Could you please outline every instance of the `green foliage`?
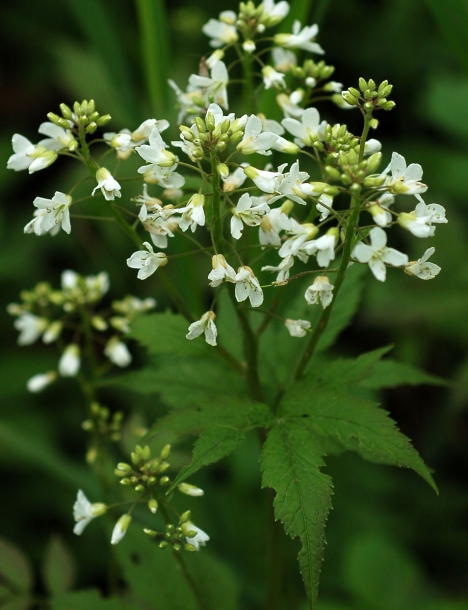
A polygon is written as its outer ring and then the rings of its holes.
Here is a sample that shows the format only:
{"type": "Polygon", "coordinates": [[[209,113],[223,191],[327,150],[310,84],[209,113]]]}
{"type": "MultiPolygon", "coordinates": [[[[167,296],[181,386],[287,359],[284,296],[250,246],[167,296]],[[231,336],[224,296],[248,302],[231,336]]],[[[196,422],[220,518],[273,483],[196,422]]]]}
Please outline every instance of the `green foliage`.
{"type": "Polygon", "coordinates": [[[132,606],[129,606],[118,598],[103,599],[97,590],[94,589],[90,590],[85,590],[70,592],[55,596],[51,600],[51,606],[52,610],[90,610],[91,608],[94,610],[131,610],[132,606]]]}
{"type": "Polygon", "coordinates": [[[52,595],[59,595],[69,590],[72,586],[74,582],[76,569],[75,563],[68,549],[60,537],[55,536],[51,538],[45,554],[43,565],[43,581],[48,592],[52,595]]]}
{"type": "Polygon", "coordinates": [[[6,590],[12,595],[22,595],[29,592],[33,585],[33,574],[31,564],[25,555],[15,545],[4,539],[0,539],[0,579],[6,590]]]}

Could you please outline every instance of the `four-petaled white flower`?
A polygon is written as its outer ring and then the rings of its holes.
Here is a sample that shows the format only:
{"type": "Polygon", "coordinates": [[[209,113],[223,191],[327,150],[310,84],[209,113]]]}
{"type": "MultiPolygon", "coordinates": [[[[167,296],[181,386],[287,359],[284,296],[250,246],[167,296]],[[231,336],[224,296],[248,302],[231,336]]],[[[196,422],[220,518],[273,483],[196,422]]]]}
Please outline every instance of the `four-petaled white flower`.
{"type": "Polygon", "coordinates": [[[189,331],[185,338],[191,340],[199,336],[204,333],[206,342],[212,346],[216,346],[217,329],[214,322],[215,314],[213,311],[207,311],[202,315],[200,319],[189,326],[189,331]]]}
{"type": "Polygon", "coordinates": [[[232,11],[223,11],[219,16],[220,20],[210,19],[202,28],[203,33],[211,39],[209,43],[211,47],[216,48],[236,42],[239,39],[235,25],[237,20],[237,15],[232,11]]]}
{"type": "Polygon", "coordinates": [[[306,26],[301,30],[301,22],[295,19],[293,26],[292,34],[281,33],[274,36],[274,43],[279,46],[294,49],[301,49],[315,53],[322,54],[325,53],[318,43],[312,42],[318,33],[319,27],[315,24],[311,26],[306,26]]]}
{"type": "Polygon", "coordinates": [[[255,276],[251,268],[247,266],[241,266],[238,270],[235,276],[235,294],[237,302],[241,302],[249,298],[252,307],[259,307],[263,302],[263,293],[258,280],[255,276]]]}
{"type": "Polygon", "coordinates": [[[198,550],[199,552],[200,546],[205,546],[207,541],[211,538],[202,530],[196,526],[190,521],[185,521],[187,522],[181,524],[181,527],[186,538],[187,543],[193,546],[197,552],[198,550]]]}
{"type": "Polygon", "coordinates": [[[392,155],[391,162],[381,175],[386,177],[384,185],[391,193],[396,194],[414,195],[425,192],[428,187],[420,181],[422,177],[423,173],[422,167],[418,164],[413,163],[407,166],[404,157],[395,151],[392,155]],[[387,176],[390,171],[392,176],[387,176]]]}
{"type": "Polygon", "coordinates": [[[90,503],[83,491],[79,490],[77,495],[77,499],[74,504],[73,509],[74,520],[76,521],[73,531],[76,535],[81,535],[88,523],[95,518],[104,514],[107,510],[107,506],[102,503],[90,503]]]}
{"type": "Polygon", "coordinates": [[[436,228],[431,225],[448,222],[445,216],[445,208],[437,203],[426,205],[422,198],[418,195],[415,196],[420,200],[414,211],[410,213],[401,213],[398,217],[398,223],[403,227],[409,230],[414,236],[423,238],[433,236],[436,228]]]}
{"type": "Polygon", "coordinates": [[[72,377],[76,376],[80,368],[81,364],[81,353],[79,345],[72,343],[66,347],[59,361],[58,366],[58,370],[59,374],[63,377],[72,377]]]}
{"type": "Polygon", "coordinates": [[[290,227],[287,232],[291,237],[285,241],[278,252],[280,257],[285,257],[291,255],[296,256],[299,252],[305,242],[312,239],[317,234],[318,230],[316,226],[312,223],[305,223],[301,224],[291,218],[290,221],[290,227]]]}
{"type": "Polygon", "coordinates": [[[281,246],[281,239],[279,234],[282,230],[287,231],[290,229],[291,225],[290,219],[283,210],[283,206],[278,208],[272,209],[262,217],[259,227],[259,240],[261,245],[264,246],[270,244],[274,246],[281,246]]]}
{"type": "Polygon", "coordinates": [[[311,322],[306,320],[301,320],[285,319],[285,325],[287,329],[292,337],[298,337],[300,338],[306,335],[307,331],[311,326],[311,322]]]}
{"type": "Polygon", "coordinates": [[[294,142],[302,148],[305,146],[311,146],[317,141],[323,141],[325,134],[325,129],[328,123],[324,120],[321,122],[319,112],[314,108],[308,108],[302,113],[300,121],[293,118],[286,118],[282,120],[282,126],[295,137],[294,142]]]}
{"type": "Polygon", "coordinates": [[[166,254],[159,252],[155,253],[151,244],[147,242],[143,243],[147,250],[142,250],[134,252],[127,260],[127,264],[130,268],[139,269],[137,277],[142,280],[146,279],[154,273],[159,267],[167,264],[167,258],[166,254]]]}
{"type": "Polygon", "coordinates": [[[54,371],[48,371],[50,372],[35,375],[27,381],[27,388],[29,392],[34,393],[38,393],[40,392],[57,379],[57,373],[54,371]]]}
{"type": "Polygon", "coordinates": [[[268,193],[274,193],[278,185],[284,177],[282,174],[287,165],[287,162],[278,167],[278,172],[274,172],[267,170],[260,170],[250,166],[245,167],[243,171],[256,185],[261,191],[268,193]]]}
{"type": "Polygon", "coordinates": [[[37,209],[32,220],[24,228],[25,233],[33,232],[37,235],[42,235],[49,232],[53,235],[59,231],[61,227],[68,235],[71,229],[69,208],[72,202],[72,198],[64,193],[56,191],[52,199],[47,199],[40,197],[36,197],[33,202],[37,209]]]}
{"type": "Polygon", "coordinates": [[[267,65],[262,68],[262,73],[264,84],[265,89],[274,88],[286,88],[285,79],[285,74],[277,71],[272,67],[267,65]]]}
{"type": "Polygon", "coordinates": [[[241,239],[243,228],[243,223],[249,226],[256,226],[260,224],[263,215],[270,211],[270,209],[263,197],[251,197],[248,193],[244,193],[240,198],[235,209],[232,210],[233,214],[231,221],[231,233],[234,239],[241,239]]]}
{"type": "Polygon", "coordinates": [[[386,269],[385,264],[397,267],[408,265],[408,259],[407,255],[386,246],[387,238],[385,231],[379,227],[375,227],[369,233],[371,245],[366,245],[361,241],[353,248],[352,257],[356,260],[362,263],[367,263],[377,280],[381,281],[385,281],[386,277],[386,269]]]}
{"type": "Polygon", "coordinates": [[[56,151],[65,150],[73,151],[78,147],[78,143],[71,131],[63,128],[50,122],[44,122],[39,127],[38,132],[49,137],[40,141],[39,145],[44,147],[48,150],[56,151]]]}
{"type": "Polygon", "coordinates": [[[278,24],[289,13],[290,7],[289,3],[285,0],[281,0],[278,4],[274,4],[274,0],[263,0],[262,4],[263,8],[262,12],[260,16],[260,22],[263,26],[268,27],[272,27],[278,24]]]}
{"type": "Polygon", "coordinates": [[[305,298],[308,304],[317,304],[321,303],[324,309],[329,306],[333,299],[333,291],[334,287],[326,276],[319,276],[314,280],[313,284],[308,287],[305,293],[305,298]]]}
{"type": "Polygon", "coordinates": [[[326,234],[315,240],[309,241],[304,243],[301,249],[309,255],[316,254],[317,264],[322,267],[327,267],[335,257],[335,253],[334,249],[337,236],[333,233],[329,234],[326,234]]]}
{"type": "Polygon", "coordinates": [[[7,169],[11,169],[17,171],[28,169],[30,174],[43,169],[52,164],[57,158],[57,152],[48,149],[40,143],[37,145],[32,144],[27,138],[19,134],[13,134],[12,143],[14,154],[9,157],[7,164],[7,169]]]}
{"type": "Polygon", "coordinates": [[[205,196],[201,194],[194,194],[189,201],[186,207],[179,210],[183,214],[179,222],[179,226],[182,231],[186,231],[190,227],[192,232],[194,232],[197,226],[205,226],[205,214],[204,212],[205,196]]]}
{"type": "Polygon", "coordinates": [[[251,115],[247,120],[245,125],[243,138],[237,146],[237,150],[246,155],[256,153],[267,156],[272,154],[270,150],[277,140],[278,139],[278,135],[270,131],[263,131],[262,133],[263,125],[262,120],[255,115],[251,115]]]}
{"type": "Polygon", "coordinates": [[[293,67],[297,66],[297,58],[295,53],[291,51],[284,49],[280,47],[274,47],[272,50],[272,57],[275,70],[286,73],[293,67]]]}
{"type": "MultiPolygon", "coordinates": [[[[286,283],[290,275],[290,270],[294,264],[294,255],[291,254],[287,256],[282,260],[278,266],[274,266],[268,265],[261,268],[262,271],[267,271],[278,272],[277,278],[274,283],[280,285],[286,283]]],[[[305,254],[300,253],[299,259],[300,258],[304,257],[306,263],[308,258],[305,254]]]]}
{"type": "Polygon", "coordinates": [[[235,282],[236,273],[234,269],[228,264],[224,256],[220,254],[212,256],[212,271],[208,274],[208,279],[210,279],[210,286],[215,287],[219,286],[223,281],[235,282]]]}
{"type": "Polygon", "coordinates": [[[236,170],[225,177],[221,176],[223,183],[223,192],[230,192],[235,190],[241,186],[246,181],[247,177],[243,170],[248,164],[244,162],[236,170]]]}
{"type": "Polygon", "coordinates": [[[136,152],[150,165],[143,166],[138,169],[138,172],[144,174],[154,166],[173,169],[177,161],[177,157],[171,152],[166,149],[166,145],[161,136],[159,131],[156,127],[152,129],[149,138],[149,144],[143,144],[135,148],[136,152]]]}
{"type": "Polygon", "coordinates": [[[405,272],[409,274],[414,275],[419,278],[425,280],[433,279],[437,275],[438,275],[441,269],[438,265],[434,263],[428,262],[428,258],[435,252],[435,247],[430,247],[432,248],[427,249],[423,256],[416,261],[410,262],[405,268],[405,272]]]}
{"type": "Polygon", "coordinates": [[[93,189],[92,194],[93,196],[96,190],[100,189],[105,199],[108,201],[114,200],[115,197],[121,197],[121,187],[119,183],[114,179],[110,171],[105,168],[106,167],[102,167],[96,171],[96,176],[97,186],[93,189]]]}
{"type": "Polygon", "coordinates": [[[210,72],[210,77],[193,74],[189,77],[189,86],[199,88],[205,91],[205,97],[206,101],[216,103],[224,108],[228,108],[227,88],[226,88],[229,81],[229,77],[226,65],[222,61],[218,61],[213,67],[210,72]]]}
{"type": "Polygon", "coordinates": [[[14,321],[14,326],[20,333],[17,341],[18,345],[29,345],[35,342],[40,337],[47,327],[49,323],[47,318],[37,316],[29,312],[24,312],[14,321]]]}

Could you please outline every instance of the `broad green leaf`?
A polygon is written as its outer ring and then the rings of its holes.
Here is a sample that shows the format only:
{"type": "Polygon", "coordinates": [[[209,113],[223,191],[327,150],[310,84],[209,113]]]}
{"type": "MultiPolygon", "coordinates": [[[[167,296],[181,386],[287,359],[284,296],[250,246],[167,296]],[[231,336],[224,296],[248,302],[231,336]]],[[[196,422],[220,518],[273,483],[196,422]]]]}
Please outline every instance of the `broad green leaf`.
{"type": "Polygon", "coordinates": [[[129,605],[117,598],[111,598],[103,599],[100,594],[95,588],[90,590],[84,590],[65,593],[52,597],[50,603],[52,610],[134,610],[133,606],[129,605]]]}
{"type": "Polygon", "coordinates": [[[364,354],[355,360],[342,359],[317,367],[286,392],[280,406],[280,414],[284,417],[291,417],[307,426],[314,433],[325,438],[331,437],[341,443],[345,449],[356,451],[363,457],[372,461],[413,469],[437,491],[435,484],[429,471],[407,437],[399,431],[394,421],[375,403],[361,396],[356,386],[369,374],[377,360],[387,348],[364,354]]]}
{"type": "Polygon", "coordinates": [[[28,610],[31,608],[32,602],[31,598],[28,596],[21,596],[10,600],[5,603],[1,605],[1,610],[28,610]]]}
{"type": "Polygon", "coordinates": [[[42,569],[43,575],[43,580],[47,590],[52,595],[57,595],[65,592],[72,587],[75,577],[75,564],[70,552],[60,537],[54,536],[50,540],[49,544],[47,548],[42,569]]]}
{"type": "Polygon", "coordinates": [[[301,573],[309,600],[311,610],[315,610],[320,571],[325,541],[325,523],[331,506],[332,484],[330,477],[320,472],[320,468],[324,466],[321,448],[312,434],[303,426],[296,422],[283,420],[270,431],[262,452],[263,487],[272,487],[276,492],[274,504],[275,510],[275,517],[283,523],[286,531],[292,538],[299,537],[302,545],[298,556],[301,573]]]}
{"type": "Polygon", "coordinates": [[[418,368],[409,364],[388,359],[377,362],[369,376],[361,382],[361,386],[374,389],[395,387],[401,385],[421,385],[425,384],[432,385],[448,385],[448,381],[433,375],[429,374],[418,368]]]}
{"type": "Polygon", "coordinates": [[[206,354],[208,348],[204,341],[188,340],[186,338],[189,324],[185,318],[181,315],[168,311],[163,313],[156,313],[138,317],[133,321],[130,336],[139,341],[143,346],[147,348],[150,354],[166,354],[195,355],[206,354]]]}
{"type": "Polygon", "coordinates": [[[130,529],[123,542],[115,548],[122,570],[122,576],[130,589],[129,598],[132,610],[200,610],[200,608],[217,608],[225,610],[237,610],[237,588],[234,578],[226,566],[220,560],[210,557],[208,548],[203,548],[197,553],[174,553],[170,549],[162,550],[140,531],[130,529]],[[203,604],[198,603],[201,597],[203,604]]]}
{"type": "Polygon", "coordinates": [[[26,593],[30,591],[33,583],[33,575],[31,566],[29,560],[17,547],[7,540],[0,538],[0,579],[13,593],[26,593]]]}

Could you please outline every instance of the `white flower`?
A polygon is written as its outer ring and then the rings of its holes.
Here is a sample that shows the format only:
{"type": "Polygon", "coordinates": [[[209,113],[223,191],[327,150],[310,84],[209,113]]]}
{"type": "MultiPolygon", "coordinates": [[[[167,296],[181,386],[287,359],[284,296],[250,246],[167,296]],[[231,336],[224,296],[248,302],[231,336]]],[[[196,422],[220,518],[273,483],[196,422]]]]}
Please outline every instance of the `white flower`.
{"type": "Polygon", "coordinates": [[[296,256],[304,243],[312,239],[317,234],[318,230],[314,224],[310,223],[305,223],[301,224],[291,218],[290,221],[290,227],[287,232],[291,237],[283,243],[279,251],[279,257],[285,257],[291,255],[296,256]]]}
{"type": "Polygon", "coordinates": [[[285,88],[286,84],[284,80],[285,78],[285,74],[277,71],[272,67],[267,65],[262,68],[262,73],[264,84],[265,89],[274,88],[285,88]]]}
{"type": "Polygon", "coordinates": [[[321,141],[324,139],[327,122],[324,120],[320,122],[320,116],[318,111],[314,108],[308,108],[302,113],[300,121],[293,118],[286,118],[282,120],[282,124],[286,130],[295,136],[294,141],[296,144],[302,148],[305,146],[312,146],[317,141],[321,141]]]}
{"type": "Polygon", "coordinates": [[[14,326],[20,333],[17,341],[18,345],[29,345],[35,342],[40,337],[47,327],[49,323],[47,318],[37,316],[29,312],[25,312],[18,317],[14,322],[14,326]]]}
{"type": "Polygon", "coordinates": [[[54,150],[49,150],[44,146],[32,144],[27,138],[18,134],[13,134],[12,143],[14,154],[9,157],[7,164],[7,169],[11,169],[17,171],[28,169],[30,174],[45,168],[52,164],[57,158],[57,154],[54,150]]]}
{"type": "Polygon", "coordinates": [[[306,26],[301,31],[301,23],[297,20],[295,20],[293,26],[293,30],[292,34],[276,34],[274,37],[274,43],[280,46],[293,49],[303,49],[314,53],[323,54],[324,52],[320,45],[312,41],[318,33],[318,26],[315,24],[311,26],[306,26]]]}
{"type": "Polygon", "coordinates": [[[190,199],[187,206],[179,211],[183,212],[182,216],[179,222],[179,226],[182,231],[186,231],[190,227],[192,232],[194,232],[197,226],[205,226],[205,215],[204,210],[205,200],[205,196],[201,194],[194,194],[190,199]]]}
{"type": "Polygon", "coordinates": [[[205,334],[205,339],[208,344],[212,346],[216,346],[217,329],[214,321],[215,315],[213,311],[206,311],[199,320],[193,323],[189,327],[189,331],[185,338],[191,340],[198,337],[203,333],[205,334]]]}
{"type": "Polygon", "coordinates": [[[294,264],[294,255],[289,255],[282,260],[278,266],[274,266],[268,265],[261,268],[262,271],[267,271],[278,272],[277,279],[276,277],[275,283],[280,285],[286,282],[290,275],[290,270],[294,264]]]}
{"type": "Polygon", "coordinates": [[[38,209],[33,218],[24,228],[25,234],[33,231],[38,235],[42,235],[48,232],[53,234],[57,233],[60,227],[69,235],[71,229],[69,208],[72,202],[72,198],[64,193],[56,191],[52,199],[47,199],[40,197],[36,197],[33,203],[38,209]]]}
{"type": "Polygon", "coordinates": [[[111,362],[117,366],[123,368],[129,365],[132,360],[132,356],[128,349],[127,345],[121,341],[119,339],[117,336],[113,336],[107,343],[104,349],[104,354],[108,357],[111,362]]]}
{"type": "Polygon", "coordinates": [[[50,122],[43,122],[38,129],[39,133],[49,136],[48,138],[39,142],[39,146],[43,146],[48,150],[54,151],[67,150],[73,151],[78,147],[78,143],[70,130],[65,129],[50,122]]]}
{"type": "Polygon", "coordinates": [[[66,377],[72,377],[76,376],[80,368],[81,363],[80,348],[77,344],[72,343],[66,347],[59,361],[58,370],[61,376],[66,377]]]}
{"type": "Polygon", "coordinates": [[[438,275],[441,269],[438,265],[430,262],[427,262],[429,257],[435,252],[435,247],[430,247],[432,248],[427,249],[425,253],[421,258],[416,261],[410,262],[405,268],[406,273],[414,275],[419,278],[425,280],[433,279],[437,275],[438,275]]]}
{"type": "Polygon", "coordinates": [[[223,61],[218,61],[211,69],[211,73],[209,77],[192,74],[189,79],[189,86],[199,88],[205,90],[205,98],[208,103],[216,103],[224,108],[228,108],[228,104],[227,91],[226,87],[229,81],[229,76],[226,66],[223,61]]]}
{"type": "Polygon", "coordinates": [[[185,536],[188,544],[192,545],[197,552],[200,548],[200,546],[205,546],[207,541],[211,538],[202,530],[189,521],[185,521],[187,522],[181,524],[182,529],[185,536]],[[195,533],[195,535],[192,534],[195,533]]]}
{"type": "Polygon", "coordinates": [[[115,197],[121,197],[121,187],[119,183],[114,179],[110,171],[105,168],[106,167],[101,167],[96,173],[96,180],[98,184],[92,191],[93,196],[96,190],[100,189],[104,197],[107,201],[114,200],[115,197]]]}
{"type": "Polygon", "coordinates": [[[27,382],[27,388],[29,392],[34,393],[38,393],[40,392],[57,379],[57,373],[54,371],[50,371],[43,374],[38,374],[30,378],[27,382]]]}
{"type": "Polygon", "coordinates": [[[233,209],[233,215],[231,219],[231,234],[236,239],[241,239],[243,228],[243,223],[249,226],[256,226],[260,224],[263,215],[271,210],[268,205],[262,197],[258,198],[252,197],[247,193],[244,193],[240,198],[235,209],[233,209]]]}
{"type": "Polygon", "coordinates": [[[263,293],[258,280],[255,276],[251,268],[247,266],[243,266],[238,269],[235,279],[236,284],[235,289],[235,294],[237,302],[241,302],[249,298],[252,307],[259,307],[263,302],[263,293]]]}
{"type": "Polygon", "coordinates": [[[243,170],[248,164],[244,162],[235,171],[231,173],[225,178],[222,177],[223,185],[223,192],[230,192],[235,190],[241,186],[245,181],[247,177],[243,170]]]}
{"type": "Polygon", "coordinates": [[[287,165],[286,163],[279,166],[278,171],[274,172],[266,170],[259,170],[251,166],[245,167],[243,171],[256,185],[261,191],[268,193],[275,193],[277,186],[283,178],[282,172],[287,165]]]}
{"type": "Polygon", "coordinates": [[[225,11],[219,15],[221,20],[211,19],[201,28],[204,34],[211,38],[210,43],[209,43],[211,47],[216,48],[236,42],[238,40],[238,36],[235,24],[237,20],[237,15],[232,11],[225,11]]]}
{"type": "Polygon", "coordinates": [[[270,244],[274,246],[281,246],[281,239],[279,234],[281,230],[289,231],[291,224],[289,217],[284,212],[282,207],[278,208],[272,209],[262,217],[259,227],[259,240],[262,246],[270,244]]]}
{"type": "Polygon", "coordinates": [[[177,167],[177,163],[169,167],[162,167],[158,165],[154,165],[144,166],[145,171],[142,172],[144,182],[151,184],[156,184],[167,189],[180,189],[185,183],[185,178],[180,174],[174,171],[177,167]]]}
{"type": "Polygon", "coordinates": [[[203,496],[204,495],[204,491],[202,489],[190,484],[184,482],[184,483],[179,484],[178,487],[179,491],[187,495],[195,497],[203,496]]]}
{"type": "Polygon", "coordinates": [[[114,545],[118,544],[124,537],[130,524],[132,519],[130,515],[124,513],[119,519],[116,523],[113,530],[111,540],[111,544],[114,545]]]}
{"type": "Polygon", "coordinates": [[[322,267],[327,267],[335,257],[335,253],[334,249],[337,236],[332,232],[331,234],[326,234],[315,240],[304,243],[301,249],[309,255],[317,254],[317,264],[322,267]]]}
{"type": "Polygon", "coordinates": [[[381,142],[375,139],[370,139],[366,141],[364,148],[364,155],[372,155],[378,152],[380,152],[382,147],[381,142]]]}
{"type": "Polygon", "coordinates": [[[171,206],[163,207],[157,203],[153,204],[151,209],[155,212],[149,215],[147,205],[152,198],[147,198],[145,202],[146,188],[143,196],[138,199],[143,202],[138,216],[145,229],[150,233],[151,239],[155,246],[159,248],[166,248],[168,244],[167,238],[174,236],[173,230],[178,226],[179,218],[172,216],[179,211],[171,206]]]}
{"type": "Polygon", "coordinates": [[[166,254],[159,252],[155,253],[150,243],[144,241],[143,245],[147,248],[147,251],[141,250],[133,253],[130,258],[127,259],[127,264],[130,268],[139,269],[139,271],[137,275],[138,279],[146,279],[154,273],[159,267],[167,264],[167,258],[166,254]]]}
{"type": "Polygon", "coordinates": [[[319,221],[321,222],[326,219],[329,215],[333,206],[333,197],[325,193],[323,193],[319,198],[316,207],[317,211],[321,214],[319,221]]]}
{"type": "Polygon", "coordinates": [[[292,337],[305,337],[307,329],[311,328],[311,321],[301,320],[285,319],[285,325],[289,332],[292,337]]]}
{"type": "Polygon", "coordinates": [[[43,335],[42,339],[45,344],[49,344],[55,342],[58,338],[62,332],[63,326],[62,321],[56,320],[49,325],[45,331],[43,335]]]}
{"type": "Polygon", "coordinates": [[[385,193],[376,200],[370,204],[369,211],[372,214],[374,222],[381,227],[388,226],[392,220],[392,216],[389,211],[389,207],[394,203],[395,197],[390,193],[385,193]]]}
{"type": "Polygon", "coordinates": [[[267,27],[272,27],[278,24],[281,20],[285,18],[289,12],[290,7],[288,2],[284,0],[275,5],[274,0],[263,0],[262,4],[263,10],[260,16],[260,23],[267,27]]]}
{"type": "Polygon", "coordinates": [[[366,245],[361,240],[354,248],[352,254],[353,258],[362,263],[368,263],[371,270],[375,277],[380,281],[385,281],[386,275],[386,270],[385,263],[396,267],[408,265],[408,259],[407,255],[386,246],[387,238],[385,231],[379,227],[375,227],[369,233],[371,245],[366,245]]]}
{"type": "Polygon", "coordinates": [[[304,96],[304,92],[301,88],[292,92],[289,96],[283,93],[278,95],[276,99],[283,112],[286,117],[301,117],[305,109],[298,105],[303,101],[304,96]]]}
{"type": "Polygon", "coordinates": [[[294,52],[284,49],[280,47],[276,47],[272,49],[272,57],[274,65],[275,70],[281,72],[286,73],[293,67],[297,65],[297,58],[294,52]]]}
{"type": "Polygon", "coordinates": [[[212,271],[208,274],[208,279],[210,279],[210,286],[215,287],[219,286],[223,281],[235,282],[236,273],[234,269],[227,263],[225,258],[222,254],[217,254],[212,256],[212,271]]]}
{"type": "Polygon", "coordinates": [[[314,281],[312,285],[308,287],[305,293],[305,298],[308,304],[317,304],[321,303],[324,310],[333,301],[333,292],[334,286],[329,281],[328,277],[324,276],[318,276],[314,281]]]}
{"type": "Polygon", "coordinates": [[[416,195],[419,200],[415,210],[410,213],[401,213],[398,217],[398,223],[403,227],[409,230],[414,236],[423,238],[433,236],[435,232],[435,228],[431,224],[447,223],[445,216],[445,208],[438,204],[434,204],[426,205],[420,196],[416,195]]]}
{"type": "Polygon", "coordinates": [[[104,514],[107,510],[107,506],[102,503],[90,503],[82,490],[78,490],[77,499],[74,504],[73,509],[74,520],[76,521],[73,531],[76,535],[81,535],[88,523],[95,518],[104,514]]]}
{"type": "Polygon", "coordinates": [[[415,195],[427,191],[427,186],[420,181],[422,177],[423,173],[422,167],[418,164],[410,164],[407,168],[405,158],[394,151],[390,164],[380,176],[387,176],[388,172],[391,172],[391,177],[386,177],[385,186],[391,193],[396,194],[415,195]]]}
{"type": "Polygon", "coordinates": [[[143,166],[138,169],[138,172],[144,174],[154,166],[172,169],[176,165],[177,158],[174,154],[166,149],[166,145],[161,136],[159,131],[156,127],[152,129],[149,138],[149,144],[144,144],[135,148],[136,152],[150,165],[143,166]]]}
{"type": "Polygon", "coordinates": [[[304,199],[307,193],[307,188],[304,192],[303,184],[306,179],[309,178],[309,174],[306,172],[299,171],[299,161],[295,161],[291,166],[290,171],[283,176],[277,178],[275,184],[275,192],[279,194],[269,200],[269,204],[281,198],[285,197],[302,205],[306,203],[304,199]]]}
{"type": "Polygon", "coordinates": [[[275,143],[278,138],[278,135],[269,131],[262,132],[263,126],[262,120],[255,115],[251,115],[248,119],[245,126],[243,138],[237,146],[237,150],[246,155],[256,153],[264,155],[271,155],[271,148],[275,143]]]}

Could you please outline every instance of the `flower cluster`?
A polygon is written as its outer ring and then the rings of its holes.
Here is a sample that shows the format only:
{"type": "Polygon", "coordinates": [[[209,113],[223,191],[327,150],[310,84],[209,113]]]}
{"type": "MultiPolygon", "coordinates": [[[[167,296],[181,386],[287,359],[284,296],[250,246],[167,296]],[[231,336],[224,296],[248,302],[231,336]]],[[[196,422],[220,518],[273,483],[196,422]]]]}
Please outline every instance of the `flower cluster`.
{"type": "Polygon", "coordinates": [[[71,270],[67,270],[62,273],[60,290],[54,290],[48,283],[39,283],[33,290],[21,292],[22,304],[13,303],[8,306],[8,312],[16,318],[14,325],[19,332],[18,345],[31,345],[41,338],[44,344],[55,343],[61,355],[56,370],[35,375],[26,383],[30,392],[39,392],[59,377],[76,377],[82,366],[82,354],[92,352],[97,359],[99,352],[103,361],[101,365],[106,367],[106,361],[118,367],[126,367],[132,362],[132,357],[123,337],[129,332],[132,320],[138,315],[154,308],[156,304],[153,298],[142,299],[132,296],[127,296],[122,300],[112,302],[111,307],[100,310],[97,307],[109,289],[109,279],[107,273],[103,272],[95,276],[82,276],[71,270]]]}
{"type": "MultiPolygon", "coordinates": [[[[171,448],[169,444],[163,448],[157,457],[152,458],[149,446],[142,447],[137,445],[131,455],[131,464],[122,462],[118,464],[114,472],[119,479],[121,485],[132,487],[138,495],[137,501],[132,501],[130,510],[119,518],[115,524],[111,538],[111,544],[116,544],[121,541],[132,521],[131,513],[138,503],[145,503],[153,516],[157,514],[160,503],[165,507],[164,516],[171,507],[170,500],[164,492],[172,483],[166,473],[170,467],[168,460],[171,448]]],[[[190,510],[179,516],[177,527],[167,521],[165,531],[160,532],[154,529],[144,528],[144,532],[151,537],[158,540],[160,548],[165,548],[170,545],[174,550],[178,551],[182,548],[188,551],[197,551],[209,541],[209,536],[190,521],[190,510]]],[[[90,503],[83,492],[79,490],[73,509],[75,522],[74,534],[81,535],[88,523],[97,517],[106,513],[111,507],[101,503],[90,503]]],[[[204,495],[203,490],[193,485],[186,483],[180,483],[177,487],[180,492],[188,496],[197,497],[204,495]]]]}

